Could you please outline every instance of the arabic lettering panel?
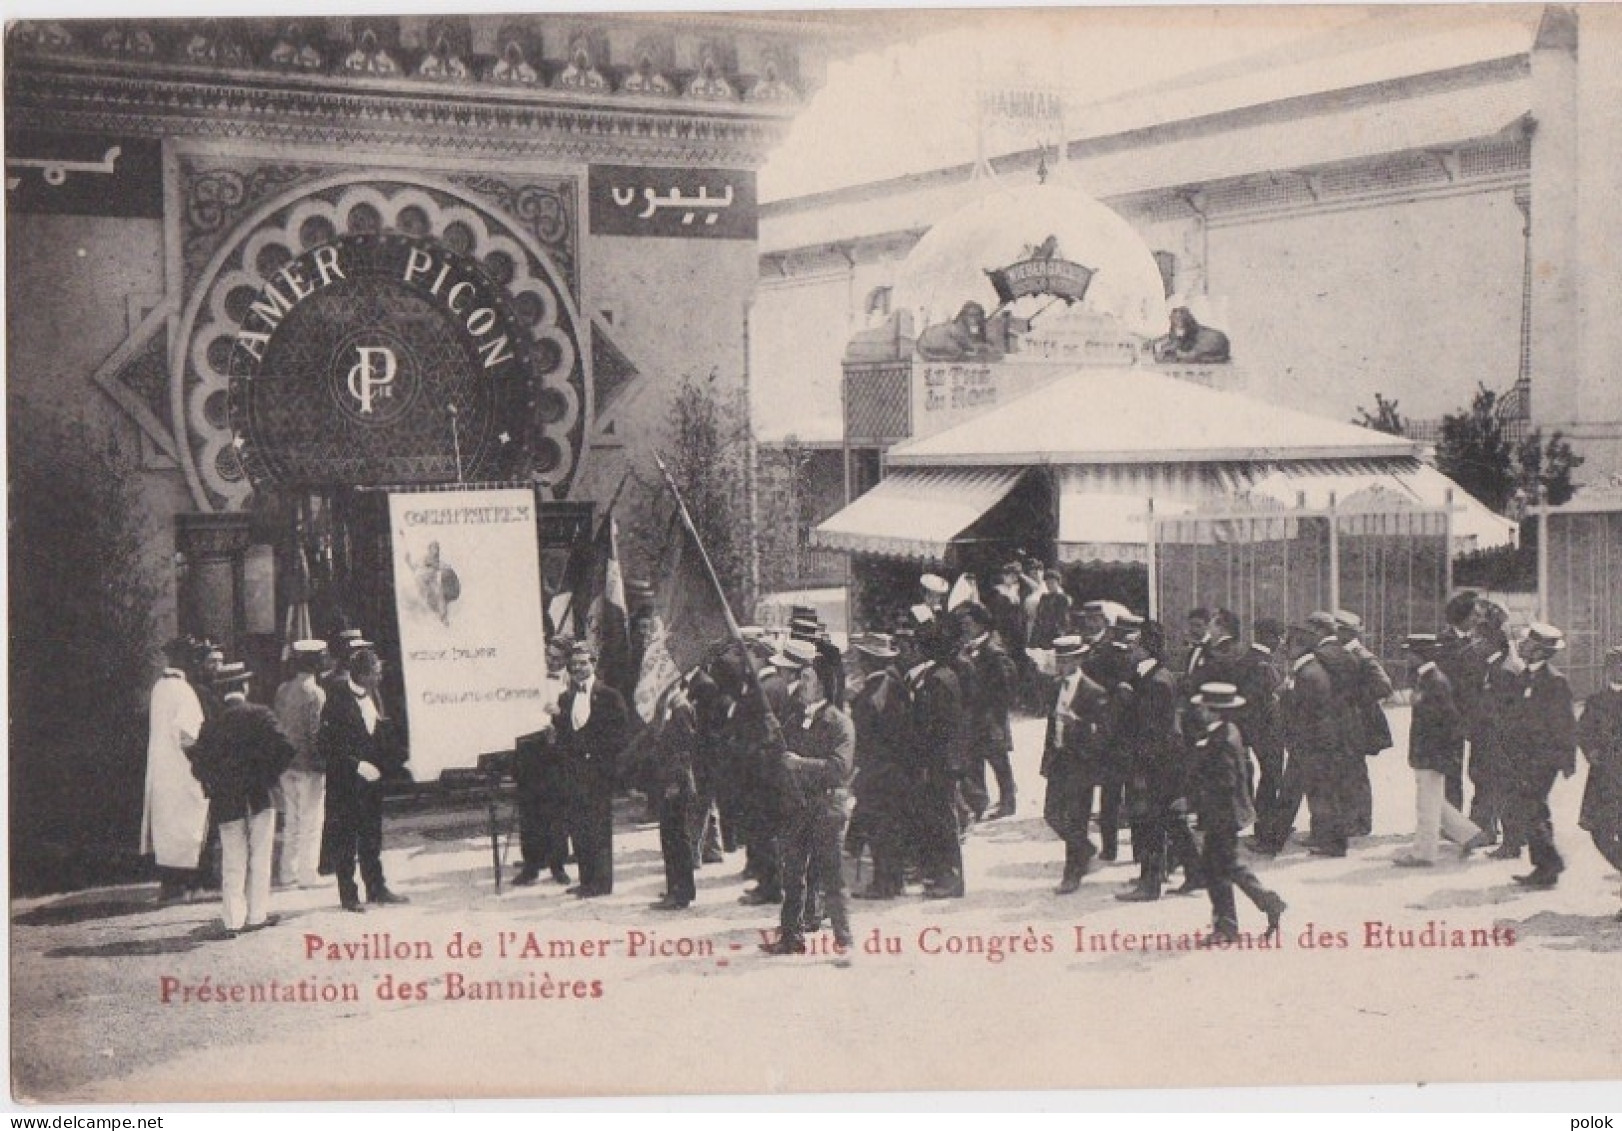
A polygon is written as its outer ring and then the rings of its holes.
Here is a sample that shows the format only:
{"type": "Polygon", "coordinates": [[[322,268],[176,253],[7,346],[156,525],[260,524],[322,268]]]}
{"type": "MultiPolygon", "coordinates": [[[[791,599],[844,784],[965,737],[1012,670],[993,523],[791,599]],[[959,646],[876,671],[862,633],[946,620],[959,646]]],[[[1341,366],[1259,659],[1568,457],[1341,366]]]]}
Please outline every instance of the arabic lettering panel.
{"type": "Polygon", "coordinates": [[[741,170],[661,168],[595,164],[589,170],[588,189],[591,234],[685,238],[755,239],[759,230],[754,172],[741,170]]]}

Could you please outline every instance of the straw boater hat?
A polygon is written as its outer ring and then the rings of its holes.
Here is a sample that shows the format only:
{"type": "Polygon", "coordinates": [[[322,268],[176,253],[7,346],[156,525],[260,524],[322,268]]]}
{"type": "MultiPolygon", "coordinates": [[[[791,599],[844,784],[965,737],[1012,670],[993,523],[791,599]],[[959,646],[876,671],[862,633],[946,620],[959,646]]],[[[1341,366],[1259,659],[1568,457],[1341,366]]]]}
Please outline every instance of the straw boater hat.
{"type": "Polygon", "coordinates": [[[886,633],[875,632],[862,634],[852,638],[851,643],[854,648],[865,655],[879,659],[895,659],[899,654],[893,635],[886,633]]]}
{"type": "Polygon", "coordinates": [[[1546,623],[1536,622],[1528,626],[1527,636],[1551,651],[1560,651],[1565,649],[1566,645],[1563,632],[1554,626],[1546,623]]]}
{"type": "Polygon", "coordinates": [[[1363,625],[1361,617],[1356,613],[1342,609],[1337,609],[1333,615],[1337,628],[1344,628],[1356,632],[1361,632],[1363,625]]]}
{"type": "Polygon", "coordinates": [[[318,670],[324,664],[327,652],[326,642],[318,639],[300,639],[292,642],[290,646],[290,657],[294,664],[302,670],[313,672],[318,670]]]}
{"type": "Polygon", "coordinates": [[[1218,710],[1229,710],[1241,708],[1246,705],[1246,700],[1238,694],[1238,688],[1232,683],[1211,682],[1202,685],[1198,693],[1190,700],[1195,704],[1218,710]]]}
{"type": "Polygon", "coordinates": [[[1337,625],[1335,614],[1327,611],[1320,610],[1312,613],[1306,618],[1306,626],[1309,631],[1318,632],[1325,635],[1335,633],[1337,625]]]}
{"type": "Polygon", "coordinates": [[[820,621],[814,617],[796,617],[790,621],[790,635],[791,639],[814,641],[823,634],[824,628],[820,621]]]}
{"type": "Polygon", "coordinates": [[[1113,603],[1102,600],[1093,600],[1084,603],[1080,609],[1083,614],[1097,615],[1103,618],[1108,626],[1112,626],[1116,623],[1117,615],[1113,603]]]}
{"type": "Polygon", "coordinates": [[[950,586],[945,579],[934,573],[925,573],[920,578],[920,585],[926,592],[939,596],[944,596],[949,592],[950,586]]]}
{"type": "Polygon", "coordinates": [[[773,664],[786,671],[798,671],[812,664],[818,657],[817,647],[809,641],[792,638],[784,644],[781,651],[772,657],[773,664]]]}
{"type": "Polygon", "coordinates": [[[215,674],[212,680],[214,686],[228,689],[245,683],[252,678],[253,673],[247,668],[245,663],[239,661],[222,665],[215,674]]]}
{"type": "Polygon", "coordinates": [[[1054,657],[1059,660],[1073,658],[1081,655],[1085,650],[1085,645],[1082,637],[1078,635],[1067,635],[1056,638],[1053,642],[1054,657]]]}

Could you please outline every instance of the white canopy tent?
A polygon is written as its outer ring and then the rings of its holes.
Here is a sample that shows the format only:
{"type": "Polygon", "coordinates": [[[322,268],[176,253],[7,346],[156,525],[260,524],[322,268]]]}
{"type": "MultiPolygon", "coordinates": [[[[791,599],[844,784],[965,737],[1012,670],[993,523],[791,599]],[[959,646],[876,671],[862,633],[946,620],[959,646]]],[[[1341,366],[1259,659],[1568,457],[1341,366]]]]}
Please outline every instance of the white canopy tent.
{"type": "Polygon", "coordinates": [[[1065,561],[1144,562],[1148,556],[1149,514],[1172,517],[1231,504],[1319,510],[1375,499],[1383,508],[1450,509],[1454,552],[1513,543],[1518,527],[1488,510],[1424,461],[1428,449],[1416,441],[1287,409],[1236,393],[1206,388],[1141,367],[1080,369],[953,428],[889,449],[885,480],[814,530],[813,541],[826,549],[938,560],[951,540],[1006,497],[1029,467],[1051,468],[1057,492],[1057,556],[1065,561]]]}

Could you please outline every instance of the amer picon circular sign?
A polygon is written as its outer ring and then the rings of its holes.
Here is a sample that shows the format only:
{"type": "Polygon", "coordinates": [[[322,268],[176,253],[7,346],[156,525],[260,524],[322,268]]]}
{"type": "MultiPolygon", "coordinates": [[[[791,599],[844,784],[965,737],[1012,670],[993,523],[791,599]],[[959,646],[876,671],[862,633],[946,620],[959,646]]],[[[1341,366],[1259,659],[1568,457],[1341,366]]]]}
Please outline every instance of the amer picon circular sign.
{"type": "Polygon", "coordinates": [[[534,354],[546,345],[533,343],[500,287],[472,260],[434,241],[393,234],[345,236],[310,249],[277,270],[249,305],[232,343],[229,415],[245,467],[254,480],[306,485],[375,482],[405,484],[514,477],[522,471],[536,438],[529,435],[537,391],[534,354]]]}
{"type": "Polygon", "coordinates": [[[539,478],[566,487],[576,470],[584,438],[586,373],[573,306],[548,264],[490,216],[421,187],[338,186],[282,208],[239,240],[208,278],[184,319],[185,379],[175,408],[188,424],[187,478],[218,509],[241,507],[262,486],[398,485],[539,478]]]}

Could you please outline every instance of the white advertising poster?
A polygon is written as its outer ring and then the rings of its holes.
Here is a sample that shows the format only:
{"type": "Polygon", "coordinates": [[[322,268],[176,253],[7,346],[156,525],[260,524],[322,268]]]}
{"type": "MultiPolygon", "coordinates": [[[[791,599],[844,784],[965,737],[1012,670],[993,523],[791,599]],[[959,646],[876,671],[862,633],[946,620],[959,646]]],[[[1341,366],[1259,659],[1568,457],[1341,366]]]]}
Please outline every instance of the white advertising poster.
{"type": "Polygon", "coordinates": [[[390,510],[397,610],[411,747],[410,768],[418,781],[433,781],[445,768],[474,766],[479,755],[512,748],[515,737],[542,728],[546,719],[546,663],[534,497],[522,488],[392,494],[390,510]]]}

